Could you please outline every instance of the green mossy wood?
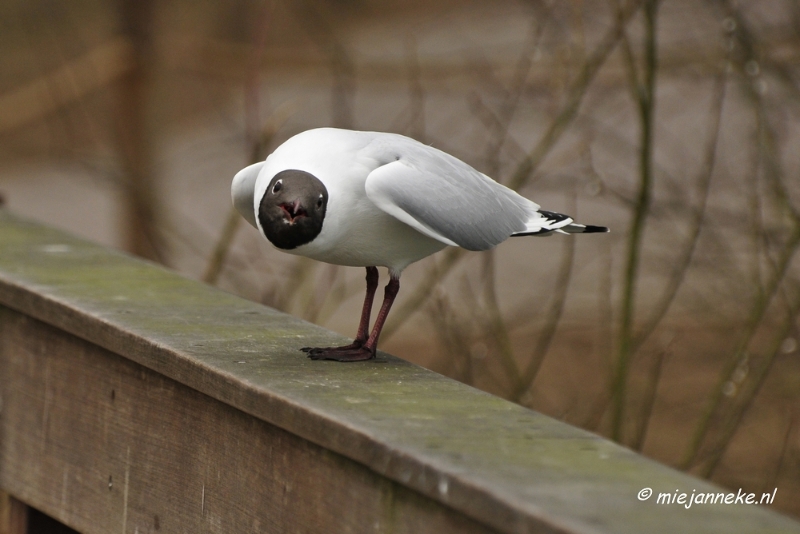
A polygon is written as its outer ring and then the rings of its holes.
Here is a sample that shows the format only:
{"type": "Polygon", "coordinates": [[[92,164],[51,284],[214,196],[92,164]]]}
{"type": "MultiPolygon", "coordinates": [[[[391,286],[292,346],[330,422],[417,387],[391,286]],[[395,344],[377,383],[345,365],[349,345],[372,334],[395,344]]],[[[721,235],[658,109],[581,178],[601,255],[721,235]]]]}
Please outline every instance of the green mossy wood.
{"type": "MultiPolygon", "coordinates": [[[[16,372],[26,376],[0,378],[0,402],[28,381],[33,388],[40,371],[25,366],[20,350],[10,346],[15,334],[37,326],[46,340],[64,335],[63,347],[85,343],[84,356],[72,356],[77,365],[94,353],[124,381],[130,369],[141,366],[152,383],[170,383],[164,401],[186,398],[187,406],[220,414],[216,419],[198,417],[198,425],[224,426],[226,420],[252,420],[254,447],[272,447],[268,439],[277,439],[294,450],[313,450],[325,473],[335,473],[340,464],[363,470],[378,481],[358,487],[381,494],[376,531],[403,531],[400,513],[414,513],[395,504],[422,501],[461,518],[447,524],[453,529],[507,532],[800,532],[800,524],[760,506],[734,505],[696,505],[691,508],[638,501],[637,492],[648,486],[656,492],[717,492],[726,491],[645,458],[607,440],[457,382],[381,352],[377,360],[355,364],[310,361],[299,347],[334,345],[346,340],[324,329],[181,276],[161,267],[0,212],[0,372],[16,372]]],[[[7,463],[19,453],[6,421],[15,410],[0,410],[0,487],[23,500],[34,496],[14,486],[7,463]]],[[[258,477],[275,475],[266,455],[244,466],[251,479],[248,491],[259,493],[258,477]]],[[[158,412],[158,390],[143,395],[141,403],[152,402],[150,417],[181,417],[179,408],[158,412]]],[[[149,480],[141,463],[160,459],[140,454],[128,447],[128,454],[137,459],[139,481],[157,489],[160,479],[149,480]]],[[[231,433],[232,443],[219,442],[216,450],[248,450],[247,433],[231,433]]],[[[351,500],[346,494],[332,500],[322,480],[317,497],[344,511],[351,500]]],[[[218,515],[207,531],[222,531],[235,520],[218,515]]],[[[159,469],[187,470],[179,458],[159,469]]],[[[54,475],[55,494],[70,474],[54,475]]],[[[124,529],[133,532],[126,496],[124,529]]],[[[250,506],[218,512],[251,515],[250,506]]],[[[86,404],[82,410],[108,410],[100,402],[86,404]]],[[[173,495],[169,506],[183,507],[182,495],[173,495]]],[[[300,471],[316,464],[305,465],[300,454],[293,468],[300,471]]],[[[216,433],[218,428],[198,428],[196,432],[216,433]]],[[[192,493],[191,510],[201,511],[192,493]]],[[[135,429],[137,420],[125,424],[135,429]]]]}

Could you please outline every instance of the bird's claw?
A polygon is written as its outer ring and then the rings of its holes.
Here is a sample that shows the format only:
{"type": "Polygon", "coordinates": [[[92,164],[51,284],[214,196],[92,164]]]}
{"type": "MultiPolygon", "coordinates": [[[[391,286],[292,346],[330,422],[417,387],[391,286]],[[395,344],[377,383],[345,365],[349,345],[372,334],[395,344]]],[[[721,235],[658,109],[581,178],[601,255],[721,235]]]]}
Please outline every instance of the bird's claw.
{"type": "Polygon", "coordinates": [[[362,346],[353,344],[348,346],[340,347],[316,348],[306,347],[299,349],[306,353],[311,360],[328,360],[344,362],[363,361],[375,358],[375,352],[362,346]]]}
{"type": "Polygon", "coordinates": [[[337,347],[326,347],[322,348],[308,347],[304,347],[300,349],[300,350],[309,354],[322,352],[327,351],[347,351],[360,348],[364,345],[364,341],[356,339],[348,345],[337,347]]]}

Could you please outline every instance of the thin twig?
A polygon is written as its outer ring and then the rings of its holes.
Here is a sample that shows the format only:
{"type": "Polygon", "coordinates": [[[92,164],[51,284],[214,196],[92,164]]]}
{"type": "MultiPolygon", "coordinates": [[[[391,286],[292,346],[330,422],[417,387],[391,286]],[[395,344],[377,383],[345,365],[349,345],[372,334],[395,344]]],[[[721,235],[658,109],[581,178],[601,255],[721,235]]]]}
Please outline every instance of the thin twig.
{"type": "Polygon", "coordinates": [[[686,453],[681,463],[681,467],[685,470],[689,469],[694,463],[703,442],[711,427],[713,415],[717,412],[724,398],[725,384],[729,382],[738,364],[750,343],[788,268],[800,242],[800,224],[795,229],[779,259],[777,268],[768,281],[762,294],[757,297],[749,316],[743,328],[742,333],[731,358],[721,374],[707,407],[704,411],[693,435],[686,453]]]}
{"type": "Polygon", "coordinates": [[[350,298],[363,292],[364,288],[361,283],[348,283],[347,276],[342,276],[336,284],[330,290],[328,296],[331,298],[326,298],[317,317],[319,324],[325,324],[330,318],[334,316],[341,306],[350,298]]]}
{"type": "MultiPolygon", "coordinates": [[[[788,316],[780,333],[773,338],[772,347],[768,350],[766,359],[760,370],[752,375],[751,387],[742,391],[738,397],[738,403],[732,407],[723,423],[721,431],[701,472],[705,476],[710,477],[716,469],[740,424],[743,417],[752,404],[766,377],[781,344],[793,326],[796,315],[800,309],[800,295],[793,300],[789,297],[785,297],[788,302],[788,316]]],[[[779,162],[774,134],[763,109],[759,92],[750,84],[750,95],[758,111],[760,139],[760,145],[767,178],[772,186],[771,192],[791,217],[793,228],[789,241],[784,246],[784,254],[774,266],[775,271],[786,269],[800,246],[800,218],[791,204],[785,188],[783,171],[779,162]],[[786,258],[787,263],[783,265],[782,258],[786,258]]],[[[785,296],[789,294],[788,290],[784,292],[785,296]]]]}
{"type": "MultiPolygon", "coordinates": [[[[262,302],[282,311],[290,311],[291,303],[299,301],[297,295],[304,286],[313,276],[314,271],[320,266],[320,263],[305,257],[296,257],[292,265],[288,269],[287,280],[273,297],[270,302],[262,302]]],[[[301,305],[296,308],[302,309],[301,305]]]]}
{"type": "Polygon", "coordinates": [[[211,254],[207,263],[206,269],[202,277],[203,282],[212,285],[216,285],[227,255],[240,224],[242,218],[236,209],[230,209],[219,238],[211,254]]]}
{"type": "Polygon", "coordinates": [[[511,384],[511,391],[517,391],[522,387],[521,380],[521,372],[516,362],[508,331],[498,304],[496,292],[494,268],[494,251],[483,252],[484,307],[486,312],[486,324],[489,335],[494,339],[497,345],[501,361],[506,371],[507,376],[511,384]]]}
{"type": "Polygon", "coordinates": [[[425,124],[425,92],[421,81],[422,77],[418,54],[417,43],[413,36],[414,35],[408,34],[405,41],[406,67],[408,73],[409,95],[409,104],[410,112],[408,116],[409,132],[411,137],[421,142],[425,142],[426,129],[425,124]]]}
{"type": "MultiPolygon", "coordinates": [[[[605,340],[613,340],[613,326],[614,322],[613,311],[613,261],[612,246],[610,240],[599,240],[598,244],[601,248],[601,254],[604,261],[604,272],[598,292],[598,310],[599,346],[605,340]]],[[[610,390],[603,387],[592,404],[592,410],[579,426],[588,429],[597,430],[607,409],[610,402],[610,390]]],[[[609,376],[613,373],[614,363],[613,357],[614,353],[609,341],[604,349],[605,355],[604,362],[609,376]]]]}
{"type": "Polygon", "coordinates": [[[393,311],[381,334],[381,340],[385,343],[427,300],[431,291],[436,284],[441,282],[465,255],[466,250],[453,247],[445,250],[429,269],[421,282],[417,284],[412,295],[393,311]]]}
{"type": "MultiPolygon", "coordinates": [[[[514,153],[508,155],[511,157],[525,157],[526,152],[519,143],[509,131],[497,114],[491,110],[478,93],[472,92],[467,97],[467,102],[469,109],[482,124],[490,131],[498,131],[505,130],[503,143],[503,147],[508,151],[514,153]]],[[[487,163],[487,175],[494,177],[499,175],[500,164],[493,168],[492,164],[487,163]]]]}
{"type": "MultiPolygon", "coordinates": [[[[219,237],[213,248],[206,265],[202,280],[210,285],[216,285],[223,268],[241,221],[242,217],[235,208],[231,207],[219,237]]],[[[276,108],[264,125],[251,146],[250,164],[264,160],[278,131],[297,109],[295,101],[288,101],[276,108]]],[[[254,109],[248,115],[258,114],[254,109]]]]}
{"type": "Polygon", "coordinates": [[[793,328],[800,310],[800,292],[795,291],[795,298],[790,303],[783,325],[773,337],[768,347],[766,357],[757,370],[753,372],[749,382],[749,387],[743,388],[739,396],[739,403],[732,411],[722,425],[722,429],[700,473],[704,478],[710,478],[714,473],[724,455],[741,423],[744,416],[752,406],[766,379],[777,355],[780,351],[781,345],[793,328]]]}
{"type": "Polygon", "coordinates": [[[469,346],[471,341],[471,327],[459,319],[452,304],[447,297],[444,291],[436,291],[431,304],[429,315],[434,326],[435,332],[448,355],[446,359],[448,363],[452,364],[447,375],[458,377],[459,381],[469,384],[473,384],[472,359],[469,346]],[[458,362],[463,360],[463,364],[459,369],[458,362]]]}
{"type": "Polygon", "coordinates": [[[762,493],[767,492],[769,488],[776,488],[781,476],[785,471],[785,464],[788,456],[791,449],[790,445],[792,436],[797,425],[797,420],[794,414],[790,413],[789,418],[781,445],[781,449],[778,455],[778,460],[774,469],[769,479],[765,483],[762,489],[762,493]]]}
{"type": "Polygon", "coordinates": [[[509,134],[509,128],[520,100],[533,63],[532,57],[539,46],[546,24],[550,17],[550,12],[552,8],[548,8],[542,23],[538,17],[532,22],[528,37],[516,62],[510,85],[505,97],[502,101],[489,134],[489,139],[486,151],[487,171],[490,176],[500,176],[500,156],[509,134]]]}
{"type": "MultiPolygon", "coordinates": [[[[512,390],[511,400],[519,401],[532,386],[547,355],[562,317],[572,276],[575,253],[575,240],[570,236],[565,236],[561,259],[550,305],[545,315],[546,321],[539,334],[538,338],[526,367],[516,390],[512,390]]],[[[574,196],[571,211],[575,210],[574,196]]]]}
{"type": "MultiPolygon", "coordinates": [[[[688,469],[695,463],[704,441],[712,426],[713,418],[723,403],[725,386],[751,342],[784,278],[800,242],[800,221],[786,199],[781,198],[781,187],[773,189],[786,204],[787,212],[792,216],[793,228],[787,242],[782,248],[766,281],[755,286],[759,289],[731,358],[723,370],[715,387],[708,405],[704,411],[693,434],[681,464],[683,469],[688,469]]],[[[783,174],[781,170],[772,131],[761,102],[761,97],[752,80],[745,79],[743,86],[756,112],[759,145],[759,153],[772,180],[782,180],[783,174]]],[[[746,55],[740,61],[745,63],[752,58],[746,55]]],[[[755,268],[760,270],[760,263],[756,259],[755,268]]],[[[754,214],[754,220],[757,224],[758,214],[754,214]]]]}
{"type": "Polygon", "coordinates": [[[577,77],[569,89],[566,102],[551,123],[537,144],[517,166],[509,182],[509,188],[517,190],[525,184],[563,134],[576,115],[585,94],[589,86],[600,68],[605,62],[618,43],[629,21],[638,10],[643,0],[631,0],[622,10],[611,29],[605,34],[598,45],[584,63],[577,77]]]}
{"type": "MultiPolygon", "coordinates": [[[[567,101],[549,126],[544,135],[534,148],[518,165],[509,182],[509,187],[516,190],[523,185],[553,147],[575,115],[588,87],[597,73],[617,44],[625,27],[641,5],[642,0],[631,0],[613,26],[585,62],[569,93],[567,101]]],[[[442,280],[426,277],[415,289],[414,294],[396,309],[382,332],[382,340],[386,341],[424,303],[433,286],[442,280]]],[[[438,268],[439,276],[445,277],[457,263],[465,251],[463,249],[451,248],[444,252],[438,268]]]]}
{"type": "Polygon", "coordinates": [[[327,57],[327,63],[333,79],[332,92],[332,121],[334,126],[341,128],[352,128],[354,124],[352,102],[355,89],[355,65],[346,48],[338,36],[332,23],[333,15],[330,10],[323,11],[323,4],[309,0],[301,0],[288,3],[289,7],[294,11],[298,19],[310,38],[327,57]]]}
{"type": "Polygon", "coordinates": [[[662,374],[663,367],[670,354],[669,348],[674,338],[674,335],[662,350],[657,353],[654,359],[649,376],[644,388],[644,398],[642,402],[642,409],[637,421],[635,437],[632,442],[631,449],[638,451],[642,451],[652,419],[652,415],[662,374]]]}
{"type": "Polygon", "coordinates": [[[685,278],[686,273],[690,265],[705,218],[708,194],[715,165],[725,91],[727,80],[724,75],[720,75],[717,79],[714,92],[714,103],[709,124],[709,129],[704,157],[697,181],[697,204],[692,211],[689,223],[689,237],[673,267],[669,280],[660,298],[654,306],[649,319],[645,324],[636,334],[631,344],[631,350],[635,353],[644,343],[664,318],[685,278]]]}
{"type": "Polygon", "coordinates": [[[308,322],[317,322],[323,308],[330,299],[340,300],[343,295],[341,285],[336,283],[340,276],[342,270],[340,266],[332,264],[325,264],[323,267],[323,280],[314,284],[315,290],[312,294],[306,306],[303,316],[308,322]]]}
{"type": "Polygon", "coordinates": [[[652,181],[652,161],[655,100],[655,80],[657,68],[656,28],[657,0],[646,0],[644,5],[645,25],[645,44],[643,85],[638,92],[638,102],[641,124],[640,173],[639,191],[628,237],[626,260],[621,307],[621,315],[617,346],[618,353],[616,366],[611,387],[612,409],[611,438],[621,442],[623,438],[627,381],[631,354],[631,347],[636,288],[644,227],[651,199],[652,181]]]}
{"type": "Polygon", "coordinates": [[[69,60],[56,69],[32,81],[17,87],[0,95],[0,132],[5,133],[40,120],[70,104],[79,100],[91,92],[108,85],[130,73],[133,66],[133,48],[129,39],[122,37],[118,37],[93,48],[79,57],[69,60]]]}

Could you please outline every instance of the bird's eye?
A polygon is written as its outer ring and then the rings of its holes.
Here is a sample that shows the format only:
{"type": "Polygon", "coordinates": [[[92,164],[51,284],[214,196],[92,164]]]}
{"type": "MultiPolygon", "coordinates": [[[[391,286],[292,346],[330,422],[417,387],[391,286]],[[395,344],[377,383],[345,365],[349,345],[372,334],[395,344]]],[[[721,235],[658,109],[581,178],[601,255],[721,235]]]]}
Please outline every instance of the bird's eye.
{"type": "Polygon", "coordinates": [[[275,194],[279,192],[282,188],[282,180],[278,180],[275,184],[272,189],[272,193],[275,194]]]}
{"type": "Polygon", "coordinates": [[[321,209],[323,205],[323,197],[321,194],[316,203],[316,205],[317,209],[321,209]]]}

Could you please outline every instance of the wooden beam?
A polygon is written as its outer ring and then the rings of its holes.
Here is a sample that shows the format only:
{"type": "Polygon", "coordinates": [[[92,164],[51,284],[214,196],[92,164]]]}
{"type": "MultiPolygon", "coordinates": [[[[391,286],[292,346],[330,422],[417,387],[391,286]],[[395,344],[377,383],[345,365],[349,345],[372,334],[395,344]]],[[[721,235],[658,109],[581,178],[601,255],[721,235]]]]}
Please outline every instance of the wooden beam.
{"type": "Polygon", "coordinates": [[[0,212],[0,488],[68,525],[85,532],[203,531],[392,532],[800,532],[799,523],[768,510],[770,506],[656,504],[658,493],[728,491],[649,460],[611,442],[382,353],[376,361],[348,365],[307,360],[298,347],[341,343],[339,335],[185,278],[153,265],[0,212]],[[641,502],[636,495],[644,488],[653,488],[653,498],[641,502]]]}
{"type": "Polygon", "coordinates": [[[0,534],[27,534],[27,519],[28,511],[26,505],[5,492],[0,491],[0,534]]]}
{"type": "Polygon", "coordinates": [[[0,332],[3,340],[0,380],[4,401],[0,432],[14,435],[13,445],[3,449],[0,485],[66,525],[86,533],[133,532],[260,532],[489,532],[486,527],[395,482],[389,481],[358,463],[262,421],[86,341],[7,308],[0,308],[0,332]]]}

